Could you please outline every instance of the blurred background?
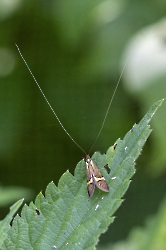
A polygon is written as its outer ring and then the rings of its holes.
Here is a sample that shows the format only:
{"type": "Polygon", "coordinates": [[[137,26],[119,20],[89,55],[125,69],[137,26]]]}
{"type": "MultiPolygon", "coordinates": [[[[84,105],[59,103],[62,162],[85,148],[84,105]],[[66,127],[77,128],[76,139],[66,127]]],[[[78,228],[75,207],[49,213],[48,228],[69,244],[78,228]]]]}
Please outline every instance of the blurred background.
{"type": "MultiPolygon", "coordinates": [[[[42,190],[44,192],[49,182],[53,181],[57,185],[60,177],[67,169],[73,174],[76,165],[85,155],[70,139],[64,132],[41,94],[18,52],[15,43],[18,45],[24,57],[50,103],[66,129],[78,144],[88,153],[100,129],[111,98],[125,63],[128,57],[127,64],[102,132],[91,153],[92,154],[96,151],[103,153],[119,138],[123,139],[124,135],[131,129],[134,123],[138,123],[154,102],[166,97],[166,0],[146,0],[109,0],[105,1],[101,0],[63,0],[59,1],[53,0],[27,0],[0,0],[0,142],[0,220],[5,217],[13,203],[24,197],[27,204],[42,190]]],[[[120,241],[127,239],[132,231],[138,227],[144,228],[146,219],[157,214],[166,193],[166,146],[166,117],[165,113],[166,102],[162,106],[152,120],[151,125],[153,131],[143,150],[142,154],[137,161],[137,171],[127,192],[124,197],[125,201],[116,213],[116,219],[107,232],[101,236],[99,244],[103,246],[109,243],[115,244],[120,241]]]]}

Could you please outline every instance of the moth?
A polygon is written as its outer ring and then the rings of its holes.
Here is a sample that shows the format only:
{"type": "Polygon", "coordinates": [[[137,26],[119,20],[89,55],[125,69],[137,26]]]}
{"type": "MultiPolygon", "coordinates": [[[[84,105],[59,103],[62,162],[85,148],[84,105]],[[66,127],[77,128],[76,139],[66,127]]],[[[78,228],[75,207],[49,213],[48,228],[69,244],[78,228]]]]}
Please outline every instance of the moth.
{"type": "Polygon", "coordinates": [[[95,189],[95,185],[101,190],[107,192],[109,192],[109,188],[107,183],[102,175],[93,161],[88,154],[87,156],[86,154],[86,161],[85,159],[86,165],[87,183],[87,187],[89,196],[92,197],[95,189]]]}
{"type": "MultiPolygon", "coordinates": [[[[86,156],[85,161],[86,166],[87,182],[87,186],[89,197],[92,197],[95,189],[95,186],[101,190],[105,192],[109,192],[109,187],[105,179],[100,172],[96,165],[90,157],[85,151],[71,136],[64,127],[58,117],[54,110],[48,101],[40,86],[37,81],[32,72],[21,53],[19,48],[17,44],[16,45],[16,46],[20,55],[27,67],[35,82],[50,108],[58,121],[62,128],[65,132],[76,145],[84,152],[86,156]]],[[[107,116],[116,91],[123,73],[124,69],[126,64],[125,64],[122,71],[117,84],[116,86],[110,102],[107,109],[101,128],[96,138],[94,143],[91,148],[89,153],[95,144],[102,130],[107,116]]]]}

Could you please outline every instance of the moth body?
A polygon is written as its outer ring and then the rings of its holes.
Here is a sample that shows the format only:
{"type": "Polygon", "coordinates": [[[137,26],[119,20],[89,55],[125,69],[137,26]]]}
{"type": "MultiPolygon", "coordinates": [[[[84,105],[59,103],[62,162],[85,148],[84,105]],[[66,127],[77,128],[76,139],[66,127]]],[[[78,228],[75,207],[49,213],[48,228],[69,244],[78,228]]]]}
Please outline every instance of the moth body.
{"type": "Polygon", "coordinates": [[[95,189],[95,185],[101,190],[107,192],[109,192],[109,188],[107,183],[106,183],[105,179],[102,175],[93,161],[88,154],[87,156],[86,154],[86,159],[85,161],[86,165],[87,183],[87,187],[89,196],[92,197],[95,189]]]}

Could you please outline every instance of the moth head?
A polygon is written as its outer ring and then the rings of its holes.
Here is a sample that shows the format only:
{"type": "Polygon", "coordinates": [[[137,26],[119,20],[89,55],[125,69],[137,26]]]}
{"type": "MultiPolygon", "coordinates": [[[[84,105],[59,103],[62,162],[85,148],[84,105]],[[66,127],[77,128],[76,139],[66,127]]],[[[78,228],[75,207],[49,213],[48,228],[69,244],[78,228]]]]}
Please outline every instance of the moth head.
{"type": "Polygon", "coordinates": [[[90,156],[88,155],[86,155],[86,157],[85,162],[89,163],[91,160],[90,156]]]}

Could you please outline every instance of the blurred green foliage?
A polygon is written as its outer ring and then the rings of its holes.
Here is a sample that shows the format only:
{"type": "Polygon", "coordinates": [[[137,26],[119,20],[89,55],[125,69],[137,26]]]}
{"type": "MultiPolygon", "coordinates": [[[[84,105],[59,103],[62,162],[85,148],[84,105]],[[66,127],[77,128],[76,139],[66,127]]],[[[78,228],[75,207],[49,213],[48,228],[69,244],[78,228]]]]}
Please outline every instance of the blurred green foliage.
{"type": "Polygon", "coordinates": [[[146,220],[144,227],[137,227],[131,230],[131,231],[127,240],[125,241],[120,241],[114,244],[108,244],[104,247],[99,247],[96,249],[101,250],[130,250],[128,249],[135,250],[145,250],[143,249],[150,250],[155,250],[159,249],[161,250],[165,250],[166,242],[166,236],[165,238],[166,232],[165,222],[166,220],[166,200],[165,197],[160,205],[159,209],[155,216],[152,216],[146,220]]]}
{"type": "MultiPolygon", "coordinates": [[[[45,190],[47,184],[52,180],[57,184],[61,175],[68,169],[73,173],[75,165],[84,155],[65,134],[46,103],[20,57],[15,46],[17,44],[46,96],[59,117],[64,126],[71,135],[87,152],[93,143],[100,129],[106,111],[121,71],[120,66],[121,56],[131,37],[145,27],[156,22],[165,16],[166,2],[154,0],[118,1],[87,0],[35,1],[11,0],[11,4],[5,5],[5,1],[0,1],[0,85],[0,118],[1,122],[0,129],[1,148],[0,167],[0,181],[3,186],[16,186],[30,188],[37,193],[41,190],[45,190]]],[[[108,232],[101,237],[101,243],[112,242],[126,237],[134,225],[143,225],[145,219],[148,215],[156,212],[160,202],[165,194],[166,185],[165,180],[165,159],[156,156],[155,168],[162,168],[162,172],[152,177],[150,160],[154,154],[155,137],[153,133],[144,149],[144,153],[140,158],[137,164],[137,173],[129,190],[125,196],[126,201],[116,214],[117,218],[108,232]]],[[[151,89],[147,88],[138,95],[131,94],[124,89],[122,79],[101,135],[91,153],[97,150],[102,153],[120,137],[122,138],[135,122],[139,121],[153,103],[166,95],[162,90],[156,97],[148,95],[151,89]]],[[[166,120],[163,113],[162,118],[157,118],[157,123],[164,126],[166,120]]],[[[8,208],[0,210],[1,220],[8,212],[8,208]]],[[[164,88],[165,81],[160,84],[160,89],[164,88]]],[[[165,102],[158,113],[165,108],[165,102]]],[[[162,149],[158,148],[163,151],[164,143],[162,142],[162,149]]],[[[159,132],[164,131],[159,127],[159,132]]]]}

